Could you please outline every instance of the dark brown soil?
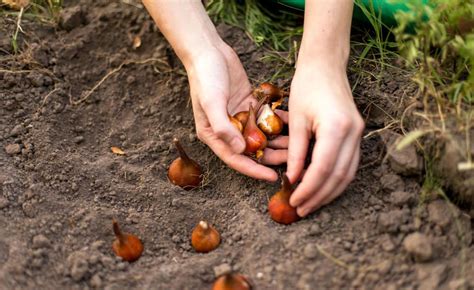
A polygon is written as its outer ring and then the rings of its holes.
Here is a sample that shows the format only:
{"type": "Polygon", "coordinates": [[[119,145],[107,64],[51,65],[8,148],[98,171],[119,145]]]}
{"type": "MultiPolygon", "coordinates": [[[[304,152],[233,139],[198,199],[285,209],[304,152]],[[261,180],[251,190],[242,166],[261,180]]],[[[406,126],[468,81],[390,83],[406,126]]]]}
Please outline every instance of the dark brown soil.
{"type": "MultiPolygon", "coordinates": [[[[61,27],[56,28],[25,20],[20,45],[23,52],[20,56],[12,56],[8,38],[14,30],[15,18],[0,18],[0,244],[0,289],[209,289],[215,277],[214,268],[227,264],[248,277],[256,289],[458,289],[474,287],[474,256],[470,216],[444,200],[421,202],[419,172],[404,172],[393,165],[398,155],[382,163],[391,136],[374,134],[363,140],[361,166],[356,179],[339,199],[307,218],[289,226],[282,226],[271,221],[267,213],[268,198],[279,186],[253,180],[228,169],[195,135],[187,81],[182,66],[143,8],[119,2],[85,0],[68,2],[61,27]],[[206,186],[192,191],[185,191],[170,184],[166,177],[167,166],[177,155],[170,143],[173,136],[180,137],[188,151],[206,170],[206,186]],[[137,234],[144,241],[145,253],[136,263],[128,264],[112,254],[112,217],[121,221],[123,230],[137,234]],[[222,245],[209,254],[197,254],[190,246],[191,229],[202,218],[211,222],[222,233],[222,245]],[[87,93],[106,75],[124,62],[129,62],[107,78],[87,97],[87,93]],[[131,46],[135,35],[141,35],[142,45],[136,49],[131,46]],[[118,146],[126,152],[125,156],[114,155],[110,146],[118,146]]],[[[370,80],[362,80],[355,93],[360,108],[367,118],[367,133],[381,128],[390,121],[373,108],[383,111],[383,95],[390,94],[394,103],[406,96],[402,77],[390,77],[376,90],[372,89],[370,80]]],[[[273,65],[258,61],[265,51],[255,47],[242,31],[221,24],[218,31],[238,52],[252,80],[257,83],[271,77],[273,65]]]]}

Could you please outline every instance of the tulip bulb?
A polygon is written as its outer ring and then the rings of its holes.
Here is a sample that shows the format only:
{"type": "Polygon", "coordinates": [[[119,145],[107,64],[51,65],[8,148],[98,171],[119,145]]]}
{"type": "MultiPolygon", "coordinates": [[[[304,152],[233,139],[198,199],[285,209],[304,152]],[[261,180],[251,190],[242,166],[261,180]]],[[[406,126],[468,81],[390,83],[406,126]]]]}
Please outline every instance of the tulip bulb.
{"type": "Polygon", "coordinates": [[[229,114],[229,120],[234,127],[240,132],[242,133],[243,131],[243,124],[239,119],[234,116],[230,116],[229,114]]]}
{"type": "Polygon", "coordinates": [[[168,177],[170,181],[174,184],[179,186],[186,190],[194,188],[200,185],[202,178],[202,172],[200,167],[198,163],[191,159],[186,153],[176,137],[173,141],[177,149],[180,156],[172,162],[169,168],[168,173],[168,177]]]}
{"type": "Polygon", "coordinates": [[[133,262],[137,260],[141,255],[143,251],[143,245],[139,238],[132,234],[122,233],[116,220],[113,220],[113,230],[116,237],[112,245],[113,252],[124,260],[129,262],[133,262]]]}
{"type": "Polygon", "coordinates": [[[233,116],[233,117],[241,123],[244,128],[248,120],[249,116],[249,112],[247,111],[242,111],[237,113],[233,116]]]}
{"type": "Polygon", "coordinates": [[[291,195],[293,191],[292,186],[285,173],[282,177],[282,186],[280,190],[271,197],[268,207],[269,213],[272,219],[277,222],[283,224],[287,225],[297,221],[301,218],[297,214],[296,208],[292,207],[289,202],[291,195]]]}
{"type": "Polygon", "coordinates": [[[217,278],[213,285],[212,290],[251,290],[252,288],[250,284],[244,276],[240,274],[236,273],[230,273],[222,275],[221,276],[217,278]]]}
{"type": "Polygon", "coordinates": [[[255,89],[254,90],[254,96],[258,98],[265,98],[267,101],[272,102],[282,99],[285,95],[287,93],[281,90],[276,86],[270,83],[266,82],[259,84],[259,86],[255,89]]]}
{"type": "Polygon", "coordinates": [[[215,249],[219,246],[220,242],[220,234],[215,228],[204,221],[200,221],[194,229],[192,233],[191,240],[192,247],[196,250],[196,252],[202,253],[206,253],[211,251],[215,249]]]}
{"type": "Polygon", "coordinates": [[[244,153],[248,155],[255,155],[259,150],[262,151],[267,145],[267,139],[264,133],[260,130],[256,124],[256,119],[255,112],[251,104],[250,106],[249,113],[249,118],[247,123],[244,129],[243,136],[246,143],[246,147],[244,153]]]}
{"type": "Polygon", "coordinates": [[[279,116],[271,109],[270,105],[266,104],[267,105],[264,105],[261,113],[258,118],[257,123],[258,126],[266,135],[271,136],[275,136],[280,134],[283,128],[283,122],[279,116]]]}

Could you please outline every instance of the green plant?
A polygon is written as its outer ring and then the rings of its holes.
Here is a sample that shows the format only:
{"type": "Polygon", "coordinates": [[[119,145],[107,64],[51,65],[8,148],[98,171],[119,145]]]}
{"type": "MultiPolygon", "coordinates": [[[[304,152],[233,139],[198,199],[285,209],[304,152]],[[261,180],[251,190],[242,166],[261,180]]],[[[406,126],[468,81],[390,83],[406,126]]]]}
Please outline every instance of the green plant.
{"type": "Polygon", "coordinates": [[[259,46],[265,45],[270,48],[276,50],[288,50],[292,45],[291,41],[294,37],[302,35],[303,30],[302,26],[298,21],[298,16],[284,11],[279,11],[277,16],[261,4],[262,1],[252,0],[247,0],[240,4],[238,3],[243,1],[231,0],[211,0],[206,4],[206,8],[210,16],[216,21],[222,21],[228,24],[244,29],[251,39],[259,46]]]}
{"type": "Polygon", "coordinates": [[[12,35],[11,40],[12,47],[15,54],[19,52],[18,41],[19,32],[23,32],[21,24],[23,18],[30,18],[39,20],[46,23],[55,24],[59,19],[59,13],[63,4],[63,0],[36,0],[32,1],[26,0],[18,1],[2,0],[0,7],[0,15],[11,16],[16,16],[17,20],[15,30],[12,35]],[[10,8],[6,10],[3,6],[10,8]]]}
{"type": "Polygon", "coordinates": [[[474,101],[474,74],[472,70],[474,62],[474,2],[467,0],[432,0],[429,5],[424,5],[418,1],[409,1],[405,4],[409,7],[408,11],[401,11],[395,15],[399,25],[394,31],[401,55],[405,58],[405,65],[415,71],[413,79],[418,85],[426,108],[430,106],[430,101],[434,100],[442,112],[454,107],[460,116],[474,101]],[[413,33],[407,29],[414,24],[413,33]]]}

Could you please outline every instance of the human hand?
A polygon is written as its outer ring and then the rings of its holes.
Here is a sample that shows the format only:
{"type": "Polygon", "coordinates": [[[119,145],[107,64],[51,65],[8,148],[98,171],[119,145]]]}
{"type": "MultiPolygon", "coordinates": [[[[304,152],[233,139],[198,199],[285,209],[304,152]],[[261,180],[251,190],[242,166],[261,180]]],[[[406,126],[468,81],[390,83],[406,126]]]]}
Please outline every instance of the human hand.
{"type": "MultiPolygon", "coordinates": [[[[187,67],[197,135],[199,139],[210,147],[219,158],[232,168],[251,177],[271,181],[276,181],[278,177],[275,171],[254,161],[248,157],[241,154],[245,148],[245,142],[241,134],[229,121],[228,114],[232,115],[240,111],[248,110],[250,102],[255,105],[256,101],[252,94],[252,89],[245,71],[236,53],[225,43],[218,47],[208,50],[194,59],[191,66],[187,67]]],[[[286,162],[287,154],[286,145],[276,140],[269,143],[269,148],[265,149],[262,163],[269,165],[276,165],[286,162]]],[[[283,111],[278,114],[287,122],[288,116],[283,111]]]]}
{"type": "Polygon", "coordinates": [[[288,177],[293,184],[302,176],[302,180],[295,190],[290,200],[290,204],[297,208],[298,215],[305,216],[338,197],[354,178],[359,162],[361,136],[364,128],[364,123],[354,103],[345,70],[345,65],[338,65],[326,63],[321,65],[305,64],[298,68],[292,82],[289,103],[289,122],[288,177]],[[313,150],[311,163],[303,175],[303,170],[309,142],[314,135],[317,139],[313,150]]]}

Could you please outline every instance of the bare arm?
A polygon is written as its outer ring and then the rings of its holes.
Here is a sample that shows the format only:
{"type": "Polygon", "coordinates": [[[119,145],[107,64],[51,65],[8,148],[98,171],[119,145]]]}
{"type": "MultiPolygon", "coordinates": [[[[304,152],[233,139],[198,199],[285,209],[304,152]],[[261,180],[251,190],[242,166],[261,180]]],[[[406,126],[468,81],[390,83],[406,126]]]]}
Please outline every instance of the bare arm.
{"type": "MultiPolygon", "coordinates": [[[[275,171],[256,162],[241,154],[246,146],[241,133],[229,122],[228,113],[232,114],[244,110],[248,110],[249,104],[256,102],[251,93],[252,89],[245,71],[237,55],[220,37],[200,1],[196,0],[143,0],[144,4],[160,29],[169,42],[184,65],[188,74],[197,136],[201,141],[205,143],[229,166],[242,173],[255,178],[275,181],[278,177],[275,171]]],[[[278,150],[268,149],[264,161],[268,164],[278,164],[286,162],[286,149],[278,150]]]]}
{"type": "Polygon", "coordinates": [[[335,199],[346,187],[354,177],[358,165],[360,140],[363,128],[363,123],[355,105],[347,78],[346,69],[349,53],[350,28],[353,3],[349,0],[313,0],[306,2],[304,33],[295,75],[292,83],[289,110],[289,128],[288,175],[292,183],[301,178],[310,138],[316,137],[316,143],[313,152],[311,162],[300,183],[296,189],[290,201],[293,206],[297,206],[298,215],[304,216],[335,199]]]}

